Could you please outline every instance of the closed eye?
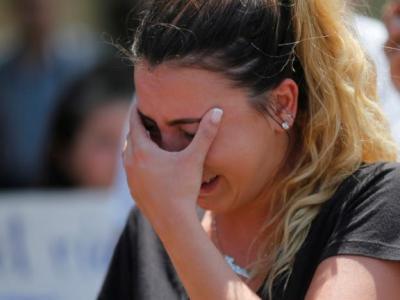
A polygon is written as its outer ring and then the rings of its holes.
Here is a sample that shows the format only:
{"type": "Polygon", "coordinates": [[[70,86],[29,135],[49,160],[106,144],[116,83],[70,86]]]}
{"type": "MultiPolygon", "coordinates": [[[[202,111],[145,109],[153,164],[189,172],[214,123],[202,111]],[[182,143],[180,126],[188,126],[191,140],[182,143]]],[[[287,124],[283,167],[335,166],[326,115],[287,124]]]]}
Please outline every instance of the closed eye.
{"type": "Polygon", "coordinates": [[[194,136],[195,138],[195,132],[194,134],[192,133],[187,132],[182,130],[182,132],[185,138],[190,141],[193,140],[194,136]]]}
{"type": "MultiPolygon", "coordinates": [[[[152,140],[158,144],[162,141],[162,136],[159,128],[156,122],[142,113],[142,112],[138,110],[139,115],[143,125],[149,133],[152,140]]],[[[189,141],[192,141],[195,136],[199,121],[199,119],[181,119],[170,122],[169,126],[174,126],[184,124],[183,126],[187,126],[194,129],[185,130],[181,128],[180,130],[184,138],[189,141]],[[194,133],[190,132],[194,130],[194,133]]]]}

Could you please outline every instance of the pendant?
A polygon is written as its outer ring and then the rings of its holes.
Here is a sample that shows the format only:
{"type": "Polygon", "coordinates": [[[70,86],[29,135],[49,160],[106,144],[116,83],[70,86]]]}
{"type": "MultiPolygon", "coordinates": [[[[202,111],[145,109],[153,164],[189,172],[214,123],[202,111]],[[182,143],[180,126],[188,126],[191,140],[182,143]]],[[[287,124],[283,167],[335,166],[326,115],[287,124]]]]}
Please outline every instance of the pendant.
{"type": "Polygon", "coordinates": [[[226,255],[224,257],[226,261],[233,271],[237,274],[247,279],[251,277],[250,276],[248,272],[245,268],[243,268],[236,264],[233,257],[226,255]]]}

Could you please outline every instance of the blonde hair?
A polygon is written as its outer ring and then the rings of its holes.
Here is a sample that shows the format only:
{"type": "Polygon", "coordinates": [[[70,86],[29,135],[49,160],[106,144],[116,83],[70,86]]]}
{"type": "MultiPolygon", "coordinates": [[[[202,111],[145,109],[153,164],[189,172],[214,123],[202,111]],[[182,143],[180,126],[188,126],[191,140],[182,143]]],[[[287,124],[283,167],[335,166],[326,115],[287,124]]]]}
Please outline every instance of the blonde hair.
{"type": "Polygon", "coordinates": [[[321,205],[330,198],[343,180],[357,170],[363,162],[392,161],[396,160],[397,149],[391,138],[389,129],[377,100],[375,71],[351,30],[351,16],[344,1],[310,0],[293,0],[292,11],[297,44],[295,52],[303,67],[306,81],[308,104],[307,109],[299,114],[296,123],[297,133],[301,135],[296,152],[302,152],[291,169],[279,185],[279,196],[273,197],[277,200],[271,205],[273,218],[265,224],[263,231],[265,240],[255,272],[264,274],[267,268],[268,276],[263,290],[272,296],[272,285],[279,275],[286,275],[288,280],[292,269],[295,256],[302,245],[309,231],[311,223],[318,213],[321,205]]]}

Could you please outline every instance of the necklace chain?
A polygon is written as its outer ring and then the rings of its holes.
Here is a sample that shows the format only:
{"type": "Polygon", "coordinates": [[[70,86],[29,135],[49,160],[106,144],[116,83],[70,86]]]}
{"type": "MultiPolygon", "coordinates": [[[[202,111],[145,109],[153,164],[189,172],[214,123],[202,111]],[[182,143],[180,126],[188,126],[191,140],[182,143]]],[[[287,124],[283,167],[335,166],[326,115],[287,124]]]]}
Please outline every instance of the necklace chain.
{"type": "Polygon", "coordinates": [[[231,268],[236,274],[248,279],[250,278],[250,275],[248,271],[244,268],[236,264],[235,260],[232,256],[226,255],[225,255],[220,242],[217,228],[217,224],[216,217],[213,213],[211,217],[212,219],[212,232],[214,233],[216,245],[222,254],[225,260],[231,268]]]}

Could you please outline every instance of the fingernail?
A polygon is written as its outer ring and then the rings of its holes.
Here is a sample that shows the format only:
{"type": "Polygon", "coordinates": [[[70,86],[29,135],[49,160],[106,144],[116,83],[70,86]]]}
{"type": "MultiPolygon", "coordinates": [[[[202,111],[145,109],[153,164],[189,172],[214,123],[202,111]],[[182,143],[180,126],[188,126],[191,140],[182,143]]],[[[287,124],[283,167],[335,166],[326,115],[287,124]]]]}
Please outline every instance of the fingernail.
{"type": "Polygon", "coordinates": [[[211,120],[214,124],[218,124],[221,120],[223,114],[223,110],[218,108],[214,108],[216,109],[213,109],[212,113],[211,120]]]}

